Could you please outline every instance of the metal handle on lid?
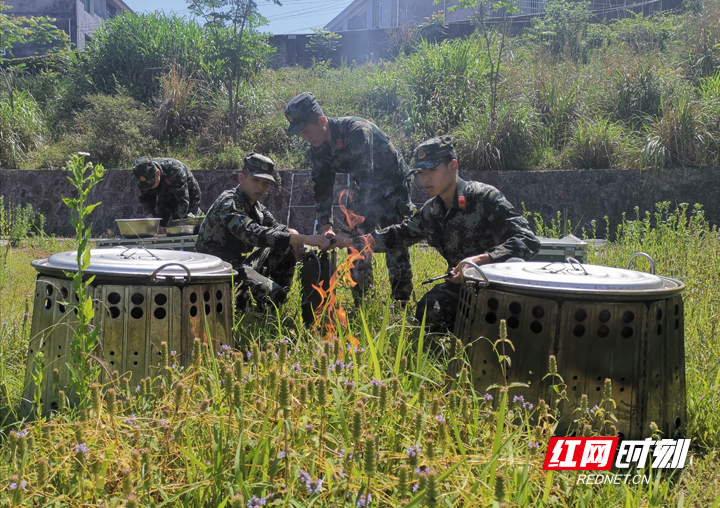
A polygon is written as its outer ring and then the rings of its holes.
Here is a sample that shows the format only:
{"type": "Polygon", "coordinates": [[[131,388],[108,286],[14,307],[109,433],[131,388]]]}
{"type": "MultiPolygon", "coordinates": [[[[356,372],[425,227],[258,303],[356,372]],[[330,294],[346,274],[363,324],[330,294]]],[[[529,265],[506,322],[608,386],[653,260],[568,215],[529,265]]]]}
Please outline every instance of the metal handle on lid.
{"type": "Polygon", "coordinates": [[[464,265],[469,265],[475,269],[476,269],[482,278],[482,280],[477,279],[473,277],[466,276],[463,270],[460,270],[462,275],[463,281],[468,280],[478,283],[483,284],[486,288],[490,284],[488,279],[477,264],[469,261],[463,261],[459,264],[464,265]]]}
{"type": "Polygon", "coordinates": [[[571,266],[572,268],[573,264],[577,264],[584,273],[586,275],[588,275],[588,273],[583,266],[576,258],[568,256],[566,260],[571,266]]]}
{"type": "Polygon", "coordinates": [[[184,265],[179,263],[173,262],[171,263],[167,263],[159,267],[152,273],[150,278],[152,282],[156,282],[158,273],[162,270],[170,266],[178,266],[182,268],[186,272],[187,276],[187,282],[191,282],[191,273],[189,269],[184,265]]]}
{"type": "Polygon", "coordinates": [[[643,257],[647,259],[650,263],[651,267],[650,273],[654,275],[655,273],[655,265],[654,261],[649,254],[648,254],[644,252],[637,252],[630,257],[627,263],[626,269],[630,269],[631,264],[634,259],[638,257],[643,257]]]}
{"type": "Polygon", "coordinates": [[[158,257],[149,250],[143,246],[129,246],[119,255],[125,259],[132,259],[132,258],[135,254],[134,252],[128,255],[126,255],[127,252],[133,250],[143,250],[147,252],[150,256],[157,260],[161,259],[158,257]]]}

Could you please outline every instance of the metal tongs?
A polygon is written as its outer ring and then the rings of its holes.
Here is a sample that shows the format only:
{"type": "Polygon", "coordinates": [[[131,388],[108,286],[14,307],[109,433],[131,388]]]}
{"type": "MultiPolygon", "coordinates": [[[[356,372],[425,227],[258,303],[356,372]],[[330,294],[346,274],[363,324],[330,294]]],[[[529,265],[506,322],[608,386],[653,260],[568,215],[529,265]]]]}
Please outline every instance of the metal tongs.
{"type": "Polygon", "coordinates": [[[430,278],[426,280],[421,283],[423,285],[427,284],[443,279],[445,279],[452,276],[452,273],[449,269],[447,272],[441,275],[430,278]]]}

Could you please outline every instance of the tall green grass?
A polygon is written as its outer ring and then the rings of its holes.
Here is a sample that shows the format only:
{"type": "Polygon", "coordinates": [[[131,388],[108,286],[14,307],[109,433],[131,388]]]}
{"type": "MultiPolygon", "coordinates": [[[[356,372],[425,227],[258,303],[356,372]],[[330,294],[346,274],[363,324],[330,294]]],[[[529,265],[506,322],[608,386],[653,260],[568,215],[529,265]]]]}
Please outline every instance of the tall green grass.
{"type": "MultiPolygon", "coordinates": [[[[576,485],[576,472],[545,473],[540,468],[553,422],[552,410],[536,424],[537,411],[512,400],[512,391],[491,390],[490,396],[509,401],[493,410],[483,394],[474,392],[463,374],[448,387],[443,383],[449,357],[440,355],[429,336],[389,299],[389,283],[379,255],[375,285],[360,309],[349,311],[348,327],[338,326],[333,342],[323,340],[324,332],[302,328],[297,282],[282,312],[238,314],[234,333],[241,350],[213,351],[196,343],[193,351],[164,351],[160,367],[146,380],[125,379],[121,373],[106,385],[94,387],[90,410],[63,409],[49,420],[19,422],[3,428],[7,439],[0,449],[0,481],[5,505],[123,503],[130,506],[253,506],[264,497],[267,506],[356,506],[369,489],[373,506],[559,506],[563,507],[716,506],[720,493],[716,465],[720,434],[718,367],[720,348],[716,327],[720,234],[705,221],[701,208],[684,206],[675,211],[663,202],[654,212],[640,213],[618,226],[618,241],[590,253],[591,262],[623,267],[630,254],[641,249],[654,257],[658,273],[682,279],[688,286],[685,294],[689,435],[700,448],[694,448],[682,474],[654,473],[651,485],[576,485]],[[179,355],[193,355],[190,369],[179,368],[179,355]],[[358,350],[347,348],[357,338],[358,350]]],[[[417,247],[411,250],[418,298],[426,288],[418,283],[444,265],[437,253],[417,247]]],[[[6,352],[4,383],[22,376],[24,341],[0,342],[16,349],[6,352]]],[[[25,287],[32,296],[32,272],[23,261],[11,263],[16,287],[25,287]]],[[[17,334],[26,334],[19,306],[10,309],[17,334]]],[[[342,288],[338,296],[347,304],[353,301],[348,288],[342,288]]],[[[9,255],[19,261],[22,253],[11,249],[9,255]]]]}

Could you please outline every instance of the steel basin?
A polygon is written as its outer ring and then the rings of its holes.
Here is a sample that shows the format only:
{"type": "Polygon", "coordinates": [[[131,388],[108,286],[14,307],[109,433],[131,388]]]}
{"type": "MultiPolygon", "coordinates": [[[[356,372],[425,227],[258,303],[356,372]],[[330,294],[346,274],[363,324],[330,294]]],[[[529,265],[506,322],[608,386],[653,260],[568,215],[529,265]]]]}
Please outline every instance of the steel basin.
{"type": "Polygon", "coordinates": [[[144,238],[157,236],[159,226],[162,219],[158,218],[146,218],[144,219],[116,219],[116,222],[120,231],[121,236],[125,238],[144,238]]]}

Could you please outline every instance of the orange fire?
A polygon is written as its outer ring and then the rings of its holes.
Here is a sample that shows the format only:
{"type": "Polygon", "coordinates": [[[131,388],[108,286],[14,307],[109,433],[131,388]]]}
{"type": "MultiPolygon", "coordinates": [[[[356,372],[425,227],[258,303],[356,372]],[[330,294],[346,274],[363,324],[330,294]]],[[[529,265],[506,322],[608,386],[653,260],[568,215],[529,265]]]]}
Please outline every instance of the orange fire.
{"type": "MultiPolygon", "coordinates": [[[[347,327],[347,314],[342,305],[342,301],[336,297],[336,288],[341,281],[346,283],[351,287],[357,286],[357,282],[352,278],[351,271],[357,261],[371,262],[373,241],[371,237],[362,237],[366,247],[359,251],[353,247],[349,248],[349,254],[347,259],[344,263],[337,267],[330,280],[327,291],[316,285],[312,286],[322,296],[322,303],[316,310],[316,318],[315,325],[316,329],[324,324],[326,332],[324,338],[331,341],[338,335],[335,324],[336,320],[342,327],[347,327]]],[[[347,189],[340,193],[339,205],[346,218],[347,224],[353,229],[365,222],[365,217],[359,215],[348,209],[342,200],[348,193],[347,189]]],[[[348,334],[348,340],[354,348],[360,344],[358,338],[348,334]]]]}

